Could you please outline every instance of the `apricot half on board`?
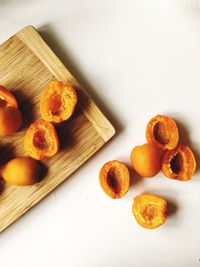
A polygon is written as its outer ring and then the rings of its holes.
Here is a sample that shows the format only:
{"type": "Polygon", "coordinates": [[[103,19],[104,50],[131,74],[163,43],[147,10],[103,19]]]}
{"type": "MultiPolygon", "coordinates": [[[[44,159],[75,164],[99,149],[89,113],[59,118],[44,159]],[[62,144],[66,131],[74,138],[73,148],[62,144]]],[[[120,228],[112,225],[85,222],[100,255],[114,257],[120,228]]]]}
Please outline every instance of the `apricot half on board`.
{"type": "Polygon", "coordinates": [[[4,165],[1,170],[1,175],[4,180],[9,183],[15,185],[25,186],[28,185],[32,185],[39,181],[41,178],[41,166],[39,162],[38,161],[31,158],[25,157],[18,157],[20,158],[15,158],[11,160],[4,165]]]}
{"type": "Polygon", "coordinates": [[[192,151],[188,146],[182,145],[178,145],[174,150],[168,151],[164,154],[162,162],[162,171],[163,173],[166,177],[179,180],[184,181],[190,180],[194,174],[196,169],[196,161],[194,155],[192,151]]]}
{"type": "Polygon", "coordinates": [[[128,191],[130,183],[130,176],[129,171],[125,164],[116,160],[106,162],[100,170],[99,177],[100,184],[104,192],[109,196],[114,199],[123,197],[128,191]]]}
{"type": "Polygon", "coordinates": [[[160,151],[156,145],[146,143],[148,144],[142,144],[144,145],[134,147],[131,153],[130,157],[132,166],[139,175],[143,177],[152,177],[156,175],[161,169],[161,155],[160,151]]]}
{"type": "Polygon", "coordinates": [[[134,216],[136,220],[142,227],[152,229],[156,228],[165,223],[167,215],[167,201],[164,199],[160,197],[153,195],[147,194],[144,194],[137,196],[134,198],[134,202],[132,207],[132,211],[134,216]]]}
{"type": "Polygon", "coordinates": [[[77,103],[77,95],[74,89],[69,83],[62,81],[51,81],[44,90],[40,101],[40,112],[43,119],[49,122],[60,123],[69,119],[73,113],[76,105],[77,103]]]}
{"type": "Polygon", "coordinates": [[[146,128],[146,138],[148,143],[152,143],[156,145],[159,148],[163,150],[170,150],[174,149],[177,145],[179,140],[179,134],[177,126],[174,120],[169,117],[165,115],[157,115],[150,120],[146,128]]]}
{"type": "Polygon", "coordinates": [[[22,124],[22,120],[23,121],[21,112],[16,108],[12,106],[7,106],[2,108],[0,106],[0,136],[5,136],[10,135],[18,131],[20,128],[22,124]]]}
{"type": "Polygon", "coordinates": [[[11,106],[17,108],[18,108],[18,104],[16,99],[9,90],[4,87],[0,85],[0,107],[5,108],[3,107],[11,106]]]}
{"type": "Polygon", "coordinates": [[[49,158],[53,156],[58,152],[59,148],[59,142],[57,134],[53,124],[42,119],[40,119],[30,125],[25,134],[24,141],[24,145],[25,149],[29,155],[30,156],[35,159],[40,160],[44,160],[49,158]]]}

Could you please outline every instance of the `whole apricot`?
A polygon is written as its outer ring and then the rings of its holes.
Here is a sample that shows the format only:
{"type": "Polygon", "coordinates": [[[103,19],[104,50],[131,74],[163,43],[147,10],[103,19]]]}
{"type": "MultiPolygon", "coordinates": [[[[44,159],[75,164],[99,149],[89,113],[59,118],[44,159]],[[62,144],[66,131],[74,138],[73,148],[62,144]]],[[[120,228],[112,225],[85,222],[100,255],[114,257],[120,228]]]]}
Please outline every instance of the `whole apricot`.
{"type": "Polygon", "coordinates": [[[142,194],[142,195],[137,196],[134,198],[134,202],[132,207],[132,211],[134,216],[136,220],[142,227],[150,229],[153,229],[158,227],[166,221],[167,213],[167,201],[164,199],[160,197],[153,195],[146,194],[142,194]]]}
{"type": "Polygon", "coordinates": [[[133,149],[130,156],[131,162],[133,167],[138,174],[144,177],[152,177],[156,175],[161,169],[161,154],[159,149],[153,144],[148,144],[148,143],[141,146],[137,146],[134,148],[133,149]]]}
{"type": "Polygon", "coordinates": [[[130,182],[130,176],[129,171],[125,164],[116,160],[106,162],[100,170],[99,177],[100,184],[104,192],[109,196],[114,199],[123,197],[127,192],[129,188],[130,182]]]}
{"type": "Polygon", "coordinates": [[[177,126],[175,121],[171,118],[165,115],[157,115],[150,120],[146,128],[146,138],[148,143],[152,143],[156,145],[159,148],[163,150],[170,150],[174,149],[177,145],[179,140],[179,134],[177,126]]]}
{"type": "Polygon", "coordinates": [[[22,123],[22,117],[21,113],[17,108],[9,106],[2,108],[0,108],[0,134],[1,136],[5,136],[10,135],[14,133],[21,127],[22,123]]]}
{"type": "Polygon", "coordinates": [[[194,155],[192,151],[189,147],[182,144],[183,145],[179,145],[174,149],[165,153],[162,160],[162,171],[165,176],[169,178],[178,180],[182,181],[186,181],[191,179],[195,172],[196,168],[196,161],[194,155]]]}
{"type": "Polygon", "coordinates": [[[18,157],[20,158],[15,158],[6,163],[3,167],[1,171],[2,178],[7,182],[14,185],[18,185],[23,186],[30,185],[34,184],[40,180],[41,176],[41,166],[39,162],[31,158],[25,157],[18,157]]]}

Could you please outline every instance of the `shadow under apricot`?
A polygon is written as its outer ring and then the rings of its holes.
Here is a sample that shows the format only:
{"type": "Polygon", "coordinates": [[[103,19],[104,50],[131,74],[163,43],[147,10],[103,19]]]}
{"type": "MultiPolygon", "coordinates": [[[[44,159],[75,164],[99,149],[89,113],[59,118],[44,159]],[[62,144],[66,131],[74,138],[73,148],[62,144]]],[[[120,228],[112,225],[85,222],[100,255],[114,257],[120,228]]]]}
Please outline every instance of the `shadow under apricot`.
{"type": "Polygon", "coordinates": [[[196,172],[199,172],[200,170],[200,152],[199,154],[200,149],[199,149],[198,145],[193,143],[190,137],[189,127],[186,126],[185,123],[184,123],[178,119],[175,118],[176,123],[179,130],[179,139],[181,140],[178,142],[189,146],[192,150],[194,154],[196,161],[196,172]]]}
{"type": "Polygon", "coordinates": [[[40,173],[38,178],[36,182],[38,183],[44,180],[46,179],[44,178],[47,178],[49,171],[49,169],[45,163],[40,161],[39,163],[40,165],[41,170],[40,168],[40,173]]]}
{"type": "Polygon", "coordinates": [[[57,125],[55,125],[56,130],[59,140],[59,151],[62,151],[67,148],[71,147],[75,144],[74,129],[75,122],[74,122],[78,117],[80,113],[80,110],[78,106],[77,106],[73,114],[70,119],[64,122],[57,125]]]}
{"type": "Polygon", "coordinates": [[[170,217],[171,217],[177,213],[178,209],[178,208],[177,204],[169,199],[168,201],[167,199],[168,203],[168,207],[167,216],[170,217]]]}
{"type": "Polygon", "coordinates": [[[63,150],[72,146],[75,142],[75,140],[72,133],[71,133],[69,125],[66,125],[66,123],[64,123],[58,127],[56,127],[57,135],[58,133],[59,143],[59,151],[63,151],[63,150]]]}
{"type": "Polygon", "coordinates": [[[3,179],[0,179],[0,196],[3,192],[5,187],[5,183],[3,179]]]}
{"type": "Polygon", "coordinates": [[[29,98],[24,94],[19,90],[21,89],[12,89],[12,92],[13,94],[16,98],[19,105],[19,108],[22,114],[23,118],[23,123],[21,128],[22,130],[27,127],[35,120],[34,111],[34,104],[32,103],[30,98],[29,98]]]}
{"type": "Polygon", "coordinates": [[[130,188],[133,187],[134,187],[143,181],[144,177],[140,176],[133,168],[130,164],[126,164],[126,165],[128,168],[130,175],[130,188]]]}
{"type": "Polygon", "coordinates": [[[10,160],[14,158],[16,155],[15,151],[15,147],[11,144],[9,143],[7,144],[1,144],[0,147],[1,152],[0,157],[0,166],[2,166],[10,160]]]}

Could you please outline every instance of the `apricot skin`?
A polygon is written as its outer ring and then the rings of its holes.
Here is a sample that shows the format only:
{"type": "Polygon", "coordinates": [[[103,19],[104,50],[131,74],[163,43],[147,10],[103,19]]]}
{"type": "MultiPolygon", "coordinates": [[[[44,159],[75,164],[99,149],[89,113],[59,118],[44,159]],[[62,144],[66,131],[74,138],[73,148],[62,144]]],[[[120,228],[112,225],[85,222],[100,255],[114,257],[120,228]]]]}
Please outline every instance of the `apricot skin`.
{"type": "Polygon", "coordinates": [[[125,164],[116,160],[106,162],[100,170],[99,177],[100,184],[104,192],[110,197],[114,199],[123,197],[128,191],[130,183],[130,178],[129,171],[125,164]]]}
{"type": "Polygon", "coordinates": [[[10,135],[18,131],[22,124],[22,116],[20,111],[14,107],[8,106],[9,107],[0,108],[0,134],[1,136],[5,136],[10,135]]]}
{"type": "Polygon", "coordinates": [[[72,86],[67,82],[63,81],[52,81],[47,85],[42,94],[40,102],[40,109],[41,117],[45,120],[49,122],[58,123],[60,123],[69,119],[73,113],[77,103],[77,96],[76,92],[72,86]]]}
{"type": "Polygon", "coordinates": [[[4,87],[0,85],[0,107],[4,107],[11,106],[17,108],[18,108],[18,104],[16,99],[9,90],[4,87]]]}
{"type": "Polygon", "coordinates": [[[145,144],[141,146],[136,146],[132,151],[130,157],[132,166],[139,175],[143,177],[152,177],[156,175],[161,169],[161,154],[159,149],[153,144],[145,144]]]}
{"type": "Polygon", "coordinates": [[[196,168],[196,161],[194,155],[192,151],[188,146],[182,145],[178,145],[175,149],[166,152],[163,157],[162,162],[162,171],[165,176],[169,178],[178,180],[182,181],[186,181],[191,179],[195,172],[196,168]]]}
{"type": "Polygon", "coordinates": [[[41,166],[39,162],[33,159],[26,157],[20,157],[11,160],[2,167],[1,174],[3,179],[10,184],[22,186],[32,185],[39,181],[41,177],[41,166]]]}
{"type": "Polygon", "coordinates": [[[158,115],[154,117],[148,122],[146,129],[146,138],[148,143],[151,143],[156,145],[159,149],[166,150],[170,150],[174,149],[177,145],[179,140],[179,134],[177,126],[174,120],[171,118],[165,115],[158,115]]]}
{"type": "Polygon", "coordinates": [[[154,229],[165,223],[167,215],[167,201],[160,197],[153,195],[146,194],[142,194],[142,195],[137,196],[134,198],[134,202],[132,207],[132,211],[135,218],[139,225],[140,225],[145,228],[152,229],[154,229]]]}
{"type": "Polygon", "coordinates": [[[28,154],[33,158],[37,160],[45,160],[50,158],[56,154],[58,152],[59,148],[59,142],[57,134],[55,129],[53,125],[49,122],[42,120],[44,119],[39,119],[30,125],[25,134],[24,141],[24,147],[28,154]]]}

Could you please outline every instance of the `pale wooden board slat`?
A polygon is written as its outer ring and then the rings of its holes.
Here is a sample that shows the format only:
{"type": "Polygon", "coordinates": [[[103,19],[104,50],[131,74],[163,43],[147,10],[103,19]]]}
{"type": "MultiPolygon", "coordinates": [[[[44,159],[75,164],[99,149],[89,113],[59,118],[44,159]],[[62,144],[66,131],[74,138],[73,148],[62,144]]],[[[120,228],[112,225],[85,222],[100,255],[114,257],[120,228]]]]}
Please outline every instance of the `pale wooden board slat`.
{"type": "Polygon", "coordinates": [[[23,137],[28,126],[36,119],[40,117],[39,110],[39,101],[42,89],[52,80],[65,80],[71,83],[75,88],[78,94],[78,105],[71,119],[56,128],[60,139],[61,148],[58,154],[51,159],[44,162],[47,168],[47,172],[44,179],[39,183],[33,186],[21,187],[1,183],[0,194],[0,232],[16,220],[49,193],[62,182],[89,158],[111,138],[115,132],[114,128],[94,103],[90,97],[43,40],[36,30],[31,26],[27,26],[0,46],[0,83],[10,89],[17,99],[24,118],[24,124],[21,130],[12,136],[0,138],[0,156],[2,164],[12,157],[26,155],[23,146],[23,137]]]}

